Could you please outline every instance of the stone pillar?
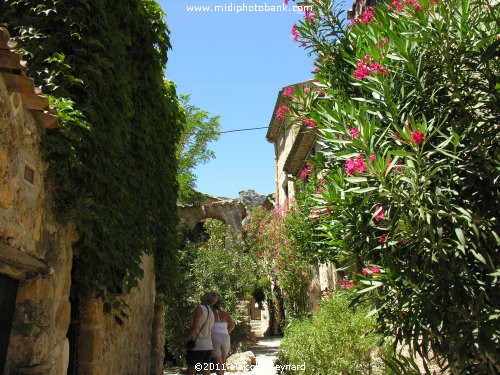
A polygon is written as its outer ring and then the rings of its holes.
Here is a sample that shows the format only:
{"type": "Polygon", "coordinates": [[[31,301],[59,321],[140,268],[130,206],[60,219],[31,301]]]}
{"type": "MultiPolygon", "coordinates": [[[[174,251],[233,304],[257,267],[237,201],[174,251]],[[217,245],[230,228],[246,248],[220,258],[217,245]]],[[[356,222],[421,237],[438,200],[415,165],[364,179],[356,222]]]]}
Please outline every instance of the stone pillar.
{"type": "Polygon", "coordinates": [[[103,305],[101,299],[91,299],[80,303],[80,321],[77,344],[78,348],[78,374],[85,375],[104,375],[100,366],[102,347],[104,332],[104,324],[105,316],[103,310],[103,305]]]}

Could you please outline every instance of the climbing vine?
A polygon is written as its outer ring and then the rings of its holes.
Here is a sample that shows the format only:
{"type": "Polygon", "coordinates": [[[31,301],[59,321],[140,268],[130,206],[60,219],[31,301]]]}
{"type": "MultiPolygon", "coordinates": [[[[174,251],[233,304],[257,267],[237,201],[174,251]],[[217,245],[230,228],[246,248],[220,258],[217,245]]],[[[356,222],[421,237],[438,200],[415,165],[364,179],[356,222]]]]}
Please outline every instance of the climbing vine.
{"type": "Polygon", "coordinates": [[[157,283],[160,290],[165,290],[171,276],[169,265],[174,257],[177,187],[175,150],[184,118],[179,106],[174,83],[165,80],[163,74],[170,46],[169,33],[162,10],[155,0],[98,1],[74,0],[9,0],[0,5],[3,20],[29,62],[28,73],[51,99],[58,111],[60,127],[45,138],[46,158],[50,163],[48,176],[61,218],[75,223],[79,238],[74,247],[73,287],[79,297],[99,296],[107,301],[104,308],[111,309],[114,296],[128,293],[141,275],[141,254],[155,254],[157,283]]]}

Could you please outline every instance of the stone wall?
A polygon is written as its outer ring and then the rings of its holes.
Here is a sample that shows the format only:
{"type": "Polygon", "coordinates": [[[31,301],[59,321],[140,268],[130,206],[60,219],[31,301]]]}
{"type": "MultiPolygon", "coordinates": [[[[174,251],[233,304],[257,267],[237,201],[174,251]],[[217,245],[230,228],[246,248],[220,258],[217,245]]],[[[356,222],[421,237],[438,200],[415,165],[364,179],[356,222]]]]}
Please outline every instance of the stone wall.
{"type": "MultiPolygon", "coordinates": [[[[0,274],[19,283],[13,314],[5,367],[5,374],[67,375],[70,360],[70,343],[67,337],[71,318],[70,293],[71,289],[72,245],[77,239],[76,228],[69,222],[56,221],[53,193],[45,180],[48,165],[41,152],[42,137],[50,137],[45,130],[57,127],[57,118],[49,107],[47,99],[37,94],[32,80],[25,76],[23,66],[6,29],[0,29],[0,274]]],[[[155,290],[155,273],[153,255],[142,257],[144,276],[126,298],[128,319],[124,319],[123,326],[118,325],[112,315],[104,315],[101,300],[92,300],[81,304],[76,357],[79,361],[75,365],[78,374],[102,374],[139,375],[162,374],[164,334],[162,303],[155,290]]]]}
{"type": "Polygon", "coordinates": [[[61,226],[56,223],[51,193],[43,182],[47,166],[41,154],[39,145],[46,131],[29,111],[24,109],[20,94],[8,89],[2,72],[0,76],[0,231],[3,235],[0,245],[0,273],[4,274],[20,281],[17,297],[6,361],[6,374],[66,374],[68,362],[69,345],[66,335],[70,321],[70,307],[69,298],[71,279],[70,275],[72,255],[71,245],[76,239],[75,232],[70,224],[61,226]],[[36,268],[30,268],[30,264],[38,264],[36,268]]]}
{"type": "MultiPolygon", "coordinates": [[[[152,350],[152,345],[155,298],[155,282],[154,261],[151,255],[143,255],[142,260],[142,268],[145,276],[139,281],[139,286],[133,289],[125,299],[128,306],[126,312],[129,318],[123,319],[123,326],[117,324],[113,315],[103,314],[102,301],[98,299],[93,299],[84,303],[80,307],[80,326],[78,342],[78,373],[84,375],[106,375],[110,374],[131,375],[148,375],[152,366],[158,369],[158,363],[151,363],[151,352],[159,349],[152,350]]],[[[161,330],[155,334],[163,332],[161,330]]]]}

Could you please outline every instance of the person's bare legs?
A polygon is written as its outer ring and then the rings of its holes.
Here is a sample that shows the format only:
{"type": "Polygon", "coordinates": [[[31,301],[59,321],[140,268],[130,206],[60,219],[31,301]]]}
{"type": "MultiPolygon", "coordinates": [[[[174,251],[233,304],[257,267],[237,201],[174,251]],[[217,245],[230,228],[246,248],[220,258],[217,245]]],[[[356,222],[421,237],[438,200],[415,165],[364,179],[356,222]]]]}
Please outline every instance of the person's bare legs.
{"type": "Polygon", "coordinates": [[[190,375],[195,375],[196,373],[195,366],[193,365],[188,365],[187,373],[185,374],[190,375]]]}
{"type": "Polygon", "coordinates": [[[224,374],[224,370],[226,365],[226,361],[227,357],[223,355],[221,357],[221,367],[222,371],[221,371],[220,375],[223,375],[224,374]]]}

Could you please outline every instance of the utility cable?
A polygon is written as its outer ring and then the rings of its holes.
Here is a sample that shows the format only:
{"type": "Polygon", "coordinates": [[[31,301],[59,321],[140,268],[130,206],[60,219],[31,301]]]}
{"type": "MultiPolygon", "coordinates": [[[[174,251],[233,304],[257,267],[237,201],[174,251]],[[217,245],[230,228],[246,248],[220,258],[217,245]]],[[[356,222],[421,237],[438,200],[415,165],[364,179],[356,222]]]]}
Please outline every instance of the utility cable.
{"type": "Polygon", "coordinates": [[[246,131],[262,129],[266,129],[269,127],[265,126],[267,127],[259,127],[253,128],[239,129],[223,131],[219,132],[221,134],[226,133],[237,132],[246,131]]]}

